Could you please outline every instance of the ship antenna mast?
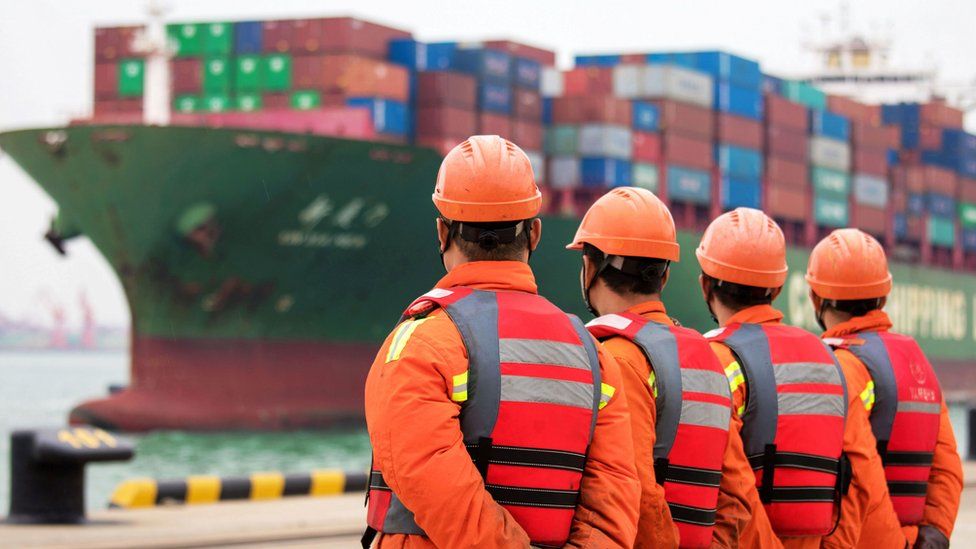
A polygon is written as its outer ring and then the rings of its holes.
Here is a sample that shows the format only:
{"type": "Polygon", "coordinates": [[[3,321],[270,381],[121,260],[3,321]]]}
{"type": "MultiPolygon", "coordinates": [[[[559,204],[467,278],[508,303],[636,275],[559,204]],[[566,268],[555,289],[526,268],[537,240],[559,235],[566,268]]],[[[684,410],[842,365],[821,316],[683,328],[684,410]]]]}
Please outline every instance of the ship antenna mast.
{"type": "Polygon", "coordinates": [[[167,37],[165,25],[165,14],[171,10],[169,6],[158,0],[150,0],[147,5],[147,23],[142,31],[133,40],[133,50],[145,54],[145,89],[143,101],[143,113],[144,123],[148,125],[168,125],[170,121],[170,59],[175,52],[167,37]]]}

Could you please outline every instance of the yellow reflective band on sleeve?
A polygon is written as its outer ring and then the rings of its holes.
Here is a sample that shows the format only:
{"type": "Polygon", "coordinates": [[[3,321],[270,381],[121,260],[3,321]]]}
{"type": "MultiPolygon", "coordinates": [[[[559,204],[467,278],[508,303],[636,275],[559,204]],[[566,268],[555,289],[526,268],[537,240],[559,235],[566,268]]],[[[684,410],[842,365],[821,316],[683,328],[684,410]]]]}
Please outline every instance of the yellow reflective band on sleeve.
{"type": "Polygon", "coordinates": [[[429,318],[414,319],[403,322],[396,330],[389,347],[386,357],[386,363],[390,363],[399,359],[409,340],[415,329],[429,318]]]}
{"type": "Polygon", "coordinates": [[[867,383],[866,387],[860,394],[860,398],[866,410],[870,412],[875,404],[875,393],[874,389],[875,385],[873,380],[867,383]]]}
{"type": "Polygon", "coordinates": [[[734,393],[737,389],[745,383],[745,379],[738,361],[734,361],[725,367],[725,373],[729,381],[730,390],[734,393]]]}
{"type": "Polygon", "coordinates": [[[658,389],[656,385],[656,373],[652,370],[648,378],[648,383],[651,390],[653,398],[658,398],[658,389]]]}
{"type": "Polygon", "coordinates": [[[601,397],[599,407],[602,410],[609,402],[612,398],[615,392],[615,388],[612,386],[605,383],[601,383],[601,397]]]}
{"type": "Polygon", "coordinates": [[[456,402],[463,402],[467,400],[468,396],[468,373],[466,370],[464,373],[453,376],[452,385],[451,399],[456,402]]]}

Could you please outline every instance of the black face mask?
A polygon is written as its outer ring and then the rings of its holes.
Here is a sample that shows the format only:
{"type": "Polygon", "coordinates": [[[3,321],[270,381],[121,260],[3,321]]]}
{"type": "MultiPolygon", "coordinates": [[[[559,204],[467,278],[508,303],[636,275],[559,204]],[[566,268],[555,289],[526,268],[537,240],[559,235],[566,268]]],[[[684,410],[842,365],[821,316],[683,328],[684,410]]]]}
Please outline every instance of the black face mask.
{"type": "Polygon", "coordinates": [[[826,300],[822,300],[820,306],[817,311],[815,315],[817,324],[819,325],[822,331],[826,332],[827,328],[823,319],[827,305],[826,300]]]}
{"type": "MultiPolygon", "coordinates": [[[[595,317],[599,317],[600,315],[592,305],[589,296],[590,289],[591,284],[586,284],[585,271],[585,263],[581,266],[580,277],[580,285],[584,303],[590,313],[595,317]]],[[[596,277],[594,275],[593,280],[595,281],[596,277]]]]}
{"type": "Polygon", "coordinates": [[[719,322],[713,310],[711,303],[712,297],[713,295],[712,290],[711,283],[707,283],[707,288],[705,291],[705,304],[710,316],[711,320],[718,326],[719,322]]]}

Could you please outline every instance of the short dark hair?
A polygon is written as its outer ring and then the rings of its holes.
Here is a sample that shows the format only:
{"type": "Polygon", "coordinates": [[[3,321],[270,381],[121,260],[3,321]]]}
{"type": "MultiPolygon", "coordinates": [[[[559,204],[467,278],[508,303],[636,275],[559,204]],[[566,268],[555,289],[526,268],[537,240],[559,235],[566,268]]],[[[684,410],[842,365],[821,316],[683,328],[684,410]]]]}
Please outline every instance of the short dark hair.
{"type": "MultiPolygon", "coordinates": [[[[646,274],[640,275],[628,274],[608,264],[598,275],[611,290],[619,294],[636,294],[649,295],[658,294],[662,291],[667,271],[667,260],[654,258],[625,257],[626,260],[637,262],[637,268],[646,274]]],[[[584,255],[597,265],[601,265],[607,256],[595,246],[584,242],[584,255]]]]}
{"type": "Polygon", "coordinates": [[[744,285],[716,279],[702,272],[703,279],[711,285],[713,295],[717,298],[722,305],[732,310],[737,311],[758,305],[768,305],[772,303],[774,294],[770,289],[744,285]]]}
{"type": "Polygon", "coordinates": [[[848,300],[824,300],[824,306],[855,317],[863,316],[874,310],[881,308],[883,298],[872,298],[870,299],[848,300]]]}
{"type": "MultiPolygon", "coordinates": [[[[498,243],[491,247],[485,247],[481,243],[464,239],[459,230],[450,230],[450,236],[452,244],[457,246],[469,261],[515,261],[521,259],[521,254],[529,249],[530,233],[533,219],[521,220],[515,223],[509,222],[476,223],[464,222],[465,226],[487,231],[509,229],[523,223],[524,229],[516,235],[512,242],[498,243]]],[[[456,226],[457,222],[441,218],[450,226],[456,226]]]]}

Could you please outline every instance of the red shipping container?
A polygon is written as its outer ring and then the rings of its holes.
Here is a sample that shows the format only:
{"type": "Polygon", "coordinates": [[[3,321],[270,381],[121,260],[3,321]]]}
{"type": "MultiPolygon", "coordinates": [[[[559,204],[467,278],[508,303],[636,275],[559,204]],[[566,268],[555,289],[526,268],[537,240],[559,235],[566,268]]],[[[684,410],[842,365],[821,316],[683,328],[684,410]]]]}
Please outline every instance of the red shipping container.
{"type": "Polygon", "coordinates": [[[401,38],[410,38],[411,34],[407,31],[377,24],[350,17],[315,19],[320,26],[321,51],[336,53],[354,53],[371,57],[381,60],[386,60],[390,40],[401,38]]]}
{"type": "Polygon", "coordinates": [[[893,212],[899,213],[907,210],[908,203],[907,199],[908,193],[902,188],[895,188],[893,183],[892,189],[890,192],[890,201],[893,212]]]}
{"type": "Polygon", "coordinates": [[[895,150],[899,149],[901,144],[901,127],[896,125],[892,125],[888,126],[883,126],[887,133],[888,137],[887,148],[895,150]]]}
{"type": "Polygon", "coordinates": [[[179,94],[194,94],[202,92],[203,80],[203,73],[202,60],[199,58],[176,58],[171,61],[171,67],[172,75],[171,86],[174,93],[179,94]]]}
{"type": "Polygon", "coordinates": [[[114,61],[121,58],[142,57],[142,54],[135,52],[132,47],[134,38],[143,27],[139,26],[129,26],[125,27],[95,28],[94,46],[96,62],[114,61]]]}
{"type": "Polygon", "coordinates": [[[314,88],[330,93],[338,93],[350,97],[376,97],[406,102],[409,97],[409,72],[405,67],[356,55],[324,55],[319,58],[321,74],[319,84],[314,88]]]}
{"type": "Polygon", "coordinates": [[[99,100],[94,102],[94,116],[99,117],[106,115],[125,113],[132,114],[141,114],[143,106],[143,99],[139,98],[135,99],[121,99],[99,100]]]}
{"type": "Polygon", "coordinates": [[[629,127],[632,123],[632,105],[630,101],[618,98],[601,96],[585,96],[581,97],[564,97],[554,98],[552,104],[552,116],[554,124],[606,123],[624,125],[629,127]]]}
{"type": "Polygon", "coordinates": [[[106,63],[99,63],[95,65],[94,78],[94,98],[97,100],[105,100],[117,98],[118,92],[118,63],[108,62],[106,63]]]}
{"type": "Polygon", "coordinates": [[[323,135],[372,140],[376,138],[371,115],[368,110],[344,107],[304,111],[294,110],[266,110],[251,112],[236,112],[214,113],[205,115],[209,127],[231,127],[297,133],[310,133],[316,135],[323,135]]]}
{"type": "Polygon", "coordinates": [[[773,218],[791,221],[804,221],[811,217],[811,195],[808,189],[800,188],[790,185],[767,183],[766,188],[766,200],[765,209],[773,218]]]}
{"type": "Polygon", "coordinates": [[[535,122],[541,122],[543,112],[541,95],[537,92],[521,89],[517,87],[513,89],[513,116],[535,122]]]}
{"type": "Polygon", "coordinates": [[[544,131],[542,124],[534,122],[522,120],[513,120],[511,123],[511,131],[512,141],[524,150],[539,150],[543,149],[544,131]]]}
{"type": "Polygon", "coordinates": [[[291,20],[273,20],[263,22],[262,27],[262,45],[264,52],[271,53],[283,53],[291,51],[294,39],[294,22],[291,20]]]}
{"type": "Polygon", "coordinates": [[[930,103],[921,105],[920,110],[920,115],[921,123],[939,127],[961,129],[963,125],[964,111],[949,106],[943,101],[934,101],[930,103]]]}
{"type": "MultiPolygon", "coordinates": [[[[668,100],[653,101],[659,108],[660,114],[660,128],[663,133],[679,133],[683,135],[697,137],[708,140],[713,139],[715,128],[715,121],[714,112],[710,109],[668,100]]],[[[630,120],[626,123],[630,126],[630,120]]]]}
{"type": "Polygon", "coordinates": [[[765,118],[767,126],[774,127],[790,128],[806,132],[808,125],[808,109],[803,105],[795,103],[775,94],[765,94],[765,118]]]}
{"type": "Polygon", "coordinates": [[[304,55],[292,57],[292,88],[297,90],[322,89],[322,56],[318,55],[304,55]]]}
{"type": "Polygon", "coordinates": [[[514,56],[530,59],[535,61],[545,66],[555,66],[556,58],[555,52],[517,42],[506,40],[496,40],[484,42],[484,46],[489,49],[500,51],[504,51],[514,56]]]}
{"type": "Polygon", "coordinates": [[[481,111],[478,115],[478,122],[477,133],[480,135],[497,135],[512,140],[512,122],[506,115],[481,111]]]}
{"type": "Polygon", "coordinates": [[[784,127],[768,126],[766,129],[766,154],[769,156],[776,156],[800,162],[807,162],[809,154],[809,137],[806,132],[784,127]]]}
{"type": "Polygon", "coordinates": [[[472,110],[463,109],[454,107],[426,107],[417,109],[416,116],[416,132],[418,136],[432,137],[455,136],[462,136],[467,137],[476,133],[477,129],[477,120],[476,113],[472,110]]]}
{"type": "Polygon", "coordinates": [[[635,64],[642,65],[647,63],[647,54],[643,53],[632,53],[630,54],[624,54],[620,56],[620,64],[624,64],[631,65],[635,64]]]}
{"type": "Polygon", "coordinates": [[[467,139],[468,135],[461,137],[418,136],[415,141],[416,146],[428,147],[433,149],[443,156],[445,156],[457,145],[467,139]]]}
{"type": "Polygon", "coordinates": [[[475,76],[454,72],[437,71],[433,72],[417,72],[416,106],[423,107],[451,106],[465,109],[475,109],[477,98],[477,85],[475,76]]]}
{"type": "Polygon", "coordinates": [[[320,19],[299,19],[290,21],[291,31],[291,38],[289,41],[289,48],[292,53],[296,55],[306,55],[310,53],[316,53],[322,51],[322,27],[320,19]]]}
{"type": "Polygon", "coordinates": [[[286,109],[290,108],[291,102],[291,98],[289,93],[266,93],[262,95],[262,108],[271,110],[278,109],[286,109]]]}
{"type": "Polygon", "coordinates": [[[763,137],[763,128],[760,121],[755,120],[731,114],[719,112],[716,117],[716,141],[752,149],[762,149],[763,137]]]}
{"type": "Polygon", "coordinates": [[[808,165],[803,162],[798,162],[774,156],[768,156],[766,159],[766,167],[765,171],[766,179],[769,184],[796,189],[806,189],[810,185],[809,175],[810,171],[808,165]]]}
{"type": "Polygon", "coordinates": [[[862,124],[877,126],[881,124],[881,107],[878,105],[868,105],[846,97],[834,95],[828,95],[827,100],[827,110],[832,112],[849,118],[851,122],[856,122],[862,124]]]}
{"type": "Polygon", "coordinates": [[[886,176],[888,171],[887,154],[885,151],[875,151],[871,150],[855,149],[852,156],[852,171],[856,173],[861,173],[882,176],[886,176]]]}
{"type": "Polygon", "coordinates": [[[923,173],[924,183],[926,191],[950,196],[956,196],[958,188],[958,180],[955,172],[942,168],[934,166],[923,166],[923,173]]]}
{"type": "Polygon", "coordinates": [[[577,68],[563,72],[564,90],[564,95],[568,97],[577,96],[608,95],[613,94],[613,67],[604,67],[589,66],[577,68]]]}
{"type": "Polygon", "coordinates": [[[889,148],[890,132],[887,127],[880,126],[859,122],[851,124],[851,142],[854,149],[878,150],[885,151],[889,148]]]}
{"type": "Polygon", "coordinates": [[[633,150],[632,155],[634,161],[638,161],[650,163],[657,163],[661,157],[661,134],[639,131],[633,131],[633,150]]]}
{"type": "Polygon", "coordinates": [[[958,177],[959,199],[962,201],[972,203],[976,203],[976,178],[970,178],[958,177]]]}
{"type": "Polygon", "coordinates": [[[884,208],[878,208],[856,203],[852,201],[850,209],[850,225],[876,236],[881,236],[885,234],[888,220],[887,210],[884,208]]]}
{"type": "Polygon", "coordinates": [[[904,182],[904,189],[912,193],[922,193],[926,191],[926,185],[925,168],[921,166],[906,166],[901,168],[896,174],[901,177],[896,177],[894,184],[896,188],[902,188],[900,183],[904,182]]]}
{"type": "Polygon", "coordinates": [[[711,141],[666,132],[663,136],[663,159],[665,164],[673,164],[686,167],[707,170],[712,168],[714,164],[713,146],[711,141]]]}
{"type": "Polygon", "coordinates": [[[942,148],[942,128],[923,124],[919,129],[919,142],[920,148],[933,150],[942,148]]]}

